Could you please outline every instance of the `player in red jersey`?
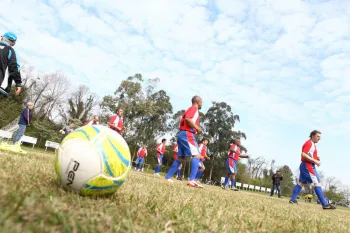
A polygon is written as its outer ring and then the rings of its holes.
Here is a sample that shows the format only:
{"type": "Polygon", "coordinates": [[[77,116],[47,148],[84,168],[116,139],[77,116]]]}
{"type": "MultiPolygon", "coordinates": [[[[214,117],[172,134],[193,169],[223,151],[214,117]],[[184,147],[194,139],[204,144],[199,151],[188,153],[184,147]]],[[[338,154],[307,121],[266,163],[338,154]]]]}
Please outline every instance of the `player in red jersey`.
{"type": "Polygon", "coordinates": [[[123,125],[123,119],[122,114],[123,116],[123,110],[121,108],[117,108],[116,113],[116,115],[112,116],[109,121],[109,126],[113,131],[114,129],[117,133],[121,134],[122,131],[126,129],[125,128],[123,125]]]}
{"type": "Polygon", "coordinates": [[[135,165],[134,169],[140,171],[141,171],[141,167],[143,166],[145,159],[146,158],[148,153],[147,150],[146,146],[144,145],[140,148],[139,149],[137,153],[138,157],[136,161],[135,160],[135,165]]]}
{"type": "Polygon", "coordinates": [[[323,209],[331,209],[331,210],[335,209],[335,206],[328,204],[324,196],[321,186],[321,182],[317,171],[315,165],[320,166],[320,159],[318,155],[316,145],[319,141],[321,136],[321,132],[316,130],[315,130],[310,133],[310,139],[305,142],[302,148],[301,156],[300,173],[299,182],[294,188],[292,196],[289,202],[292,204],[297,203],[296,199],[301,190],[303,185],[308,184],[314,184],[314,189],[322,205],[323,209]]]}
{"type": "Polygon", "coordinates": [[[209,160],[210,160],[210,157],[207,156],[207,146],[209,142],[209,140],[205,138],[203,138],[201,142],[198,146],[199,150],[201,153],[201,162],[200,160],[199,165],[195,181],[198,184],[200,184],[200,180],[203,174],[205,169],[204,162],[206,159],[209,160]]]}
{"type": "Polygon", "coordinates": [[[83,125],[99,125],[99,117],[96,115],[95,115],[92,120],[90,120],[83,125]]]}
{"type": "MultiPolygon", "coordinates": [[[[173,148],[174,155],[173,157],[174,161],[177,160],[178,148],[178,144],[176,143],[173,148]]],[[[178,167],[177,174],[177,180],[182,180],[181,173],[182,168],[182,164],[178,167]]]]}
{"type": "Polygon", "coordinates": [[[201,156],[196,139],[195,134],[201,134],[202,130],[199,126],[200,117],[199,112],[202,106],[202,99],[198,96],[194,96],[192,99],[192,106],[186,110],[182,117],[180,121],[180,131],[177,137],[178,149],[178,158],[173,163],[169,171],[165,177],[169,182],[174,182],[170,179],[175,173],[178,169],[181,164],[186,157],[193,157],[191,161],[191,171],[189,179],[186,185],[193,187],[198,187],[202,188],[204,187],[194,181],[197,173],[199,163],[201,156]]]}
{"type": "Polygon", "coordinates": [[[167,152],[167,150],[165,150],[166,139],[164,138],[163,138],[161,143],[156,146],[157,153],[156,157],[156,161],[157,165],[156,166],[154,175],[159,176],[160,176],[159,174],[162,163],[163,157],[165,152],[167,152]]]}
{"type": "Polygon", "coordinates": [[[237,173],[237,165],[239,158],[249,158],[249,156],[245,154],[246,155],[241,155],[240,151],[240,147],[241,143],[240,139],[234,139],[229,152],[227,156],[226,164],[227,168],[228,176],[225,177],[225,181],[221,188],[225,189],[230,178],[231,183],[231,190],[238,191],[238,190],[234,188],[235,182],[235,177],[237,173]]]}

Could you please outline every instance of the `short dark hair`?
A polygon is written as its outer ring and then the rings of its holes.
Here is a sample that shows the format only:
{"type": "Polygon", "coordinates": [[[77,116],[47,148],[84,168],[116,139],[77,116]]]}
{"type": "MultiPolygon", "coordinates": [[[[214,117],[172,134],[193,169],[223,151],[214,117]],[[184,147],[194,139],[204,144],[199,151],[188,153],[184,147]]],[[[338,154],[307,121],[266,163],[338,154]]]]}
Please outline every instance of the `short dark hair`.
{"type": "Polygon", "coordinates": [[[241,139],[239,138],[234,138],[232,141],[233,145],[234,144],[239,140],[241,139]]]}
{"type": "Polygon", "coordinates": [[[310,134],[309,136],[311,139],[314,135],[318,134],[321,134],[321,132],[317,130],[313,130],[310,134]]]}
{"type": "Polygon", "coordinates": [[[123,109],[121,107],[117,107],[116,110],[117,113],[120,109],[121,110],[123,109]]]}
{"type": "Polygon", "coordinates": [[[203,138],[201,141],[202,144],[205,140],[209,142],[209,139],[207,138],[203,138]]]}
{"type": "Polygon", "coordinates": [[[191,99],[192,103],[194,103],[198,100],[202,98],[201,97],[196,95],[197,96],[193,96],[192,101],[191,99]]]}
{"type": "Polygon", "coordinates": [[[162,143],[166,141],[166,139],[164,137],[162,140],[162,143]]]}

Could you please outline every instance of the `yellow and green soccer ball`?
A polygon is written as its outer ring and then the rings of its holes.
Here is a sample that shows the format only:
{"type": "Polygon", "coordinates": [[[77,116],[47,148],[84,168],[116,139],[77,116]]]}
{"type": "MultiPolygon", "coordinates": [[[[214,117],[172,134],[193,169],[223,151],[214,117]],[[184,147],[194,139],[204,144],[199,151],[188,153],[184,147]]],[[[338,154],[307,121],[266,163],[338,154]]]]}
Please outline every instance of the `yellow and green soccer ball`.
{"type": "Polygon", "coordinates": [[[58,181],[63,188],[72,190],[84,196],[101,196],[113,194],[125,182],[131,166],[131,159],[129,147],[123,138],[116,132],[106,127],[102,126],[89,125],[77,129],[65,137],[56,153],[55,166],[58,181]]]}

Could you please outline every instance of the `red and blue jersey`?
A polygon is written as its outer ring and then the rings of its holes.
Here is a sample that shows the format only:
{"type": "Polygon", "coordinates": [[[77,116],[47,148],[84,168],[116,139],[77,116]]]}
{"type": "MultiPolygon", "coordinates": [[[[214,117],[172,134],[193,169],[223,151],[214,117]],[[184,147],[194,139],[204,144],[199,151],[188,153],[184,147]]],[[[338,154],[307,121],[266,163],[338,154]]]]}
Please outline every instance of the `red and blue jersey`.
{"type": "Polygon", "coordinates": [[[163,143],[161,143],[156,146],[157,154],[158,156],[163,155],[165,151],[165,147],[163,143]]]}
{"type": "Polygon", "coordinates": [[[181,120],[180,121],[180,128],[179,126],[180,131],[186,131],[191,132],[195,134],[197,133],[195,128],[193,128],[187,123],[186,118],[188,118],[192,120],[198,127],[199,125],[200,118],[198,108],[194,106],[190,106],[192,107],[188,108],[182,116],[181,120]]]}
{"type": "MultiPolygon", "coordinates": [[[[320,158],[318,156],[317,151],[316,144],[310,139],[303,144],[302,148],[302,152],[310,156],[310,158],[317,159],[315,160],[320,160],[320,158]]],[[[311,163],[311,162],[302,157],[301,160],[302,162],[311,163]]]]}
{"type": "Polygon", "coordinates": [[[230,148],[230,150],[227,156],[229,157],[227,158],[232,158],[233,160],[238,161],[240,156],[240,146],[239,148],[236,144],[232,144],[230,148]]]}
{"type": "Polygon", "coordinates": [[[177,159],[178,149],[178,144],[176,143],[173,148],[174,154],[173,158],[174,158],[175,161],[177,159]]]}
{"type": "Polygon", "coordinates": [[[147,155],[147,149],[143,148],[140,148],[138,151],[138,157],[143,158],[147,155]]]}
{"type": "Polygon", "coordinates": [[[99,122],[97,121],[91,120],[87,122],[83,125],[99,125],[99,122]]]}
{"type": "MultiPolygon", "coordinates": [[[[115,115],[111,117],[109,121],[109,124],[111,124],[121,129],[123,126],[123,118],[121,116],[115,115]]],[[[121,131],[115,128],[109,127],[113,130],[114,130],[120,134],[121,132],[121,131]]]]}
{"type": "Polygon", "coordinates": [[[201,155],[201,159],[204,163],[206,154],[207,148],[207,146],[203,144],[199,144],[198,147],[199,150],[201,155]]]}

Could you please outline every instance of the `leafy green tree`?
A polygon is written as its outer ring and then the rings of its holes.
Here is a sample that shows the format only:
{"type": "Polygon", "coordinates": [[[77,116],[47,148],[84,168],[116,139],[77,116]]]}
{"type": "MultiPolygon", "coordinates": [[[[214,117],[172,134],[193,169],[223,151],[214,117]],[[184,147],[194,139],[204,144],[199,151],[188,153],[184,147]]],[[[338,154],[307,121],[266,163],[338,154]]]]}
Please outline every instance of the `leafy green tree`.
{"type": "Polygon", "coordinates": [[[17,118],[18,118],[21,112],[24,107],[24,100],[26,97],[26,89],[24,88],[19,96],[15,96],[14,93],[14,89],[10,92],[8,97],[6,99],[4,96],[0,95],[0,129],[7,125],[13,121],[17,118]]]}
{"type": "MultiPolygon", "coordinates": [[[[136,74],[122,81],[120,85],[116,90],[113,95],[104,96],[101,103],[102,115],[101,120],[105,122],[114,114],[117,107],[122,107],[124,111],[123,115],[124,123],[126,130],[122,134],[127,141],[133,155],[135,155],[138,148],[142,144],[146,144],[148,147],[149,154],[155,154],[155,147],[157,142],[167,133],[168,133],[169,127],[168,123],[172,116],[172,106],[170,100],[170,98],[164,90],[157,90],[157,84],[160,79],[152,79],[144,81],[141,74],[136,74]]],[[[154,160],[150,159],[149,163],[153,164],[154,160]]]]}
{"type": "MultiPolygon", "coordinates": [[[[210,107],[204,117],[203,124],[204,134],[211,139],[208,147],[213,154],[212,158],[210,162],[205,162],[210,166],[207,166],[207,170],[205,175],[211,180],[220,180],[220,177],[226,175],[225,164],[226,156],[233,139],[236,138],[242,138],[246,139],[245,133],[238,131],[234,130],[235,123],[240,120],[238,115],[234,115],[232,111],[231,106],[224,102],[219,103],[215,103],[212,107],[210,107]]],[[[243,145],[241,148],[242,151],[248,151],[243,145]]]]}
{"type": "Polygon", "coordinates": [[[293,181],[294,177],[293,173],[289,167],[290,166],[285,165],[279,169],[281,174],[282,176],[283,174],[283,179],[281,182],[281,191],[283,195],[291,195],[294,187],[294,185],[293,181]]]}

